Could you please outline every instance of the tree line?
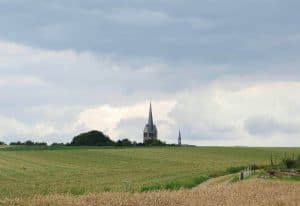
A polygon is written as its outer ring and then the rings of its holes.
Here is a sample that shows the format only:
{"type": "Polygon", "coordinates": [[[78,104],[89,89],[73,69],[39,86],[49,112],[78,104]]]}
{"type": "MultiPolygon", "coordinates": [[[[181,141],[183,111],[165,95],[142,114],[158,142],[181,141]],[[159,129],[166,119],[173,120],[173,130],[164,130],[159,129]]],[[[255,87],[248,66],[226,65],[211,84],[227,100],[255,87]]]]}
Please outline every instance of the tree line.
{"type": "MultiPolygon", "coordinates": [[[[139,143],[135,141],[131,141],[127,138],[114,141],[108,136],[103,133],[104,132],[94,130],[84,133],[80,134],[74,137],[70,143],[54,143],[50,146],[115,146],[119,147],[124,146],[128,147],[133,146],[167,146],[168,144],[159,140],[149,140],[143,143],[139,143]]],[[[24,142],[18,141],[16,142],[12,142],[8,145],[25,145],[32,146],[36,145],[43,146],[47,146],[47,143],[43,142],[36,142],[29,140],[28,140],[24,142]]],[[[5,143],[0,141],[0,145],[4,145],[5,143]]]]}

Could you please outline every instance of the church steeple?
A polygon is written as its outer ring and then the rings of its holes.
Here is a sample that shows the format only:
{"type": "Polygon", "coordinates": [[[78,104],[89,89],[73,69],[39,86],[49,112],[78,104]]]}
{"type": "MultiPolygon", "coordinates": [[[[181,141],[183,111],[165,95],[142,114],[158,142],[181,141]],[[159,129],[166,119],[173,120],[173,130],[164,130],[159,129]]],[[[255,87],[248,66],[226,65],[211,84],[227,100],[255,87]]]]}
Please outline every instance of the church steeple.
{"type": "Polygon", "coordinates": [[[152,109],[152,105],[150,101],[149,115],[148,120],[149,129],[150,127],[152,129],[154,124],[153,121],[152,109]]]}
{"type": "Polygon", "coordinates": [[[158,134],[156,126],[153,121],[152,106],[151,101],[150,103],[149,114],[148,118],[148,122],[145,126],[143,134],[144,143],[145,142],[149,140],[156,140],[157,138],[157,132],[158,134]]]}
{"type": "Polygon", "coordinates": [[[178,146],[181,146],[181,131],[179,129],[178,142],[178,146]]]}

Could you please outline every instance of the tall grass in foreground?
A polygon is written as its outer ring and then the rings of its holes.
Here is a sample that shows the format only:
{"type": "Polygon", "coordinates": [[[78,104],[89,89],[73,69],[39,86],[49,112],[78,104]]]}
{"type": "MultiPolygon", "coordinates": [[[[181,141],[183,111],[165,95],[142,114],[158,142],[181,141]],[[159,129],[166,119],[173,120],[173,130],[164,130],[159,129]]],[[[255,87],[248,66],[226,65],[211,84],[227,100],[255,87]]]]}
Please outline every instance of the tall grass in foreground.
{"type": "Polygon", "coordinates": [[[92,194],[80,196],[59,195],[39,196],[28,198],[7,199],[0,202],[0,204],[7,205],[41,206],[52,205],[61,206],[68,205],[77,206],[90,205],[113,206],[136,206],[140,205],[147,206],[198,206],[213,206],[217,205],[228,206],[237,205],[258,206],[273,205],[288,206],[299,205],[300,199],[300,183],[292,183],[269,181],[252,179],[232,184],[223,184],[211,185],[197,188],[193,190],[164,191],[141,193],[112,193],[92,194]]]}

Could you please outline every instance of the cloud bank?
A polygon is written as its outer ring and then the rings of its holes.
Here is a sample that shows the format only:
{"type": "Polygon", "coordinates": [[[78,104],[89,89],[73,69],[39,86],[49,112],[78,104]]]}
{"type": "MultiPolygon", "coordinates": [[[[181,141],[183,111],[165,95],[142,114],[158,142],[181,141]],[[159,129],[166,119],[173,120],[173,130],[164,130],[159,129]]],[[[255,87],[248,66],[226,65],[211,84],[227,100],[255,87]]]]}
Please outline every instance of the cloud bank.
{"type": "Polygon", "coordinates": [[[299,88],[300,76],[299,63],[300,29],[298,25],[300,3],[296,1],[261,1],[255,0],[239,2],[229,0],[224,2],[207,0],[199,1],[125,1],[68,1],[34,2],[30,0],[22,1],[0,1],[0,140],[7,142],[30,139],[50,142],[68,142],[76,134],[92,129],[101,129],[114,139],[127,138],[142,142],[142,131],[147,119],[149,99],[153,100],[154,117],[162,140],[172,143],[176,142],[179,127],[182,131],[183,143],[202,145],[291,146],[299,146],[299,109],[300,103],[299,88]]]}

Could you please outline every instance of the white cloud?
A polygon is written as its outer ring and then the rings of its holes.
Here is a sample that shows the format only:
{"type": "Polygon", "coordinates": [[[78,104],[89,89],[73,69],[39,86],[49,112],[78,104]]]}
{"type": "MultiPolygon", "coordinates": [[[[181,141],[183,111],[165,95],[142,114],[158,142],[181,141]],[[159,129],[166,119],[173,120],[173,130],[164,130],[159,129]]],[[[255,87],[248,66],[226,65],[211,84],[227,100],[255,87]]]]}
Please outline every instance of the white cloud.
{"type": "MultiPolygon", "coordinates": [[[[232,79],[227,82],[223,79],[205,86],[174,94],[173,99],[153,101],[154,118],[158,128],[161,139],[170,143],[175,143],[179,128],[181,128],[183,136],[183,142],[188,144],[231,146],[237,145],[252,146],[299,146],[300,124],[300,96],[296,94],[300,87],[300,82],[287,82],[262,81],[245,83],[242,79],[235,79],[235,85],[231,84],[232,79]]],[[[27,137],[36,137],[38,141],[45,140],[50,142],[57,141],[70,141],[71,136],[85,131],[95,129],[102,130],[114,139],[123,138],[129,138],[138,142],[142,141],[142,131],[147,119],[149,103],[145,102],[115,106],[110,104],[88,107],[76,108],[77,115],[73,113],[72,118],[63,124],[55,124],[55,117],[62,118],[64,111],[68,113],[68,107],[61,108],[61,113],[54,107],[41,107],[32,111],[45,113],[45,119],[35,124],[27,124],[12,118],[1,117],[1,136],[17,135],[27,137]],[[58,140],[56,136],[61,134],[70,135],[58,140]],[[55,137],[51,140],[50,136],[55,137]]]]}
{"type": "MultiPolygon", "coordinates": [[[[79,126],[88,129],[97,129],[105,132],[109,135],[115,139],[120,138],[121,131],[119,131],[118,126],[121,121],[126,121],[131,119],[135,119],[139,118],[144,119],[144,123],[147,122],[149,102],[142,102],[136,104],[127,106],[115,107],[109,105],[105,105],[85,110],[80,113],[77,121],[74,126],[75,128],[79,126]]],[[[169,100],[167,101],[154,101],[152,105],[155,105],[153,109],[154,110],[155,120],[169,123],[170,124],[174,124],[173,120],[168,117],[168,113],[172,111],[175,106],[176,102],[173,100],[169,100]]],[[[143,128],[136,128],[136,134],[133,138],[138,141],[141,141],[141,137],[138,135],[142,132],[143,128]]],[[[168,134],[170,132],[162,127],[160,133],[164,135],[168,134]]]]}
{"type": "MultiPolygon", "coordinates": [[[[203,87],[174,94],[174,100],[157,102],[153,102],[155,117],[161,138],[170,143],[175,143],[179,128],[182,128],[185,143],[204,145],[225,145],[232,146],[236,145],[253,146],[284,146],[299,145],[300,125],[300,97],[296,91],[300,89],[300,83],[296,82],[280,82],[266,81],[250,82],[246,83],[240,79],[235,79],[235,85],[231,84],[232,79],[227,82],[223,79],[203,87]]],[[[96,108],[86,110],[81,113],[76,124],[83,125],[87,129],[96,129],[103,130],[116,139],[122,134],[135,140],[141,141],[142,130],[147,118],[147,110],[148,106],[146,102],[123,107],[113,107],[109,105],[100,106],[96,108]],[[119,127],[120,122],[122,122],[122,127],[119,127]]]]}
{"type": "Polygon", "coordinates": [[[15,140],[19,140],[24,141],[30,139],[41,141],[45,141],[49,140],[44,138],[47,136],[53,134],[58,131],[54,128],[49,125],[50,124],[44,123],[39,123],[34,125],[30,125],[17,120],[16,119],[3,116],[0,116],[0,135],[2,138],[1,140],[6,142],[10,142],[15,140]],[[18,138],[15,137],[17,134],[18,138]]]}
{"type": "Polygon", "coordinates": [[[300,130],[294,128],[300,127],[300,96],[296,94],[300,87],[300,82],[256,82],[251,84],[245,85],[242,79],[235,79],[236,88],[233,88],[231,82],[216,83],[204,88],[197,89],[179,94],[177,101],[177,105],[173,111],[171,116],[179,125],[188,128],[187,137],[189,142],[198,142],[198,144],[236,145],[277,146],[299,145],[300,143],[295,137],[300,135],[300,130]],[[262,121],[259,125],[252,123],[249,125],[249,121],[254,119],[262,121]],[[271,119],[274,121],[267,124],[261,125],[267,119],[271,119]],[[257,130],[255,134],[248,130],[250,126],[252,131],[257,130]],[[240,88],[237,84],[240,83],[240,88]]]}

